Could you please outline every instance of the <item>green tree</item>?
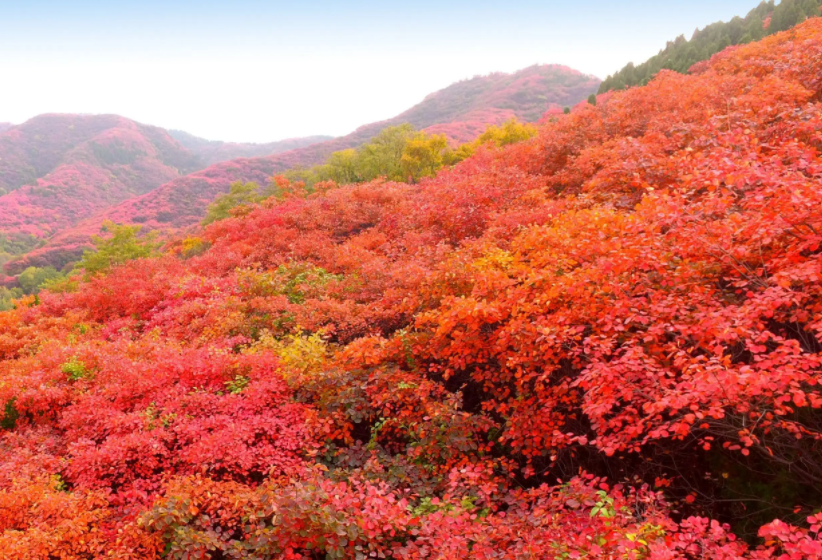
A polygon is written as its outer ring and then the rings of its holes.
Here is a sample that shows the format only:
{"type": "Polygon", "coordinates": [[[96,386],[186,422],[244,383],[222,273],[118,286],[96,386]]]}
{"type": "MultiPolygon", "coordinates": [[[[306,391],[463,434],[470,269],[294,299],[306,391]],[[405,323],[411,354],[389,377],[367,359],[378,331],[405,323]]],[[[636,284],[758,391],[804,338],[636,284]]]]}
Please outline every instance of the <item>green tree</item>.
{"type": "Polygon", "coordinates": [[[329,157],[325,165],[320,167],[318,171],[320,180],[332,180],[339,184],[348,184],[360,181],[359,175],[361,172],[358,162],[358,152],[354,149],[348,149],[332,153],[329,157]]]}
{"type": "Polygon", "coordinates": [[[222,220],[231,216],[231,211],[236,208],[258,202],[265,198],[260,192],[260,188],[258,184],[253,182],[245,183],[238,181],[231,184],[229,192],[218,196],[212,204],[208,206],[205,216],[201,223],[204,226],[216,221],[222,220]]]}
{"type": "Polygon", "coordinates": [[[594,106],[596,106],[597,102],[597,95],[594,93],[589,96],[587,102],[588,100],[588,103],[594,106]]]}
{"type": "Polygon", "coordinates": [[[6,311],[14,308],[13,300],[18,299],[24,295],[21,288],[12,288],[0,287],[0,311],[6,311]]]}
{"type": "MultiPolygon", "coordinates": [[[[291,170],[284,175],[291,181],[302,181],[309,189],[318,182],[330,180],[340,184],[346,184],[370,181],[380,177],[396,181],[405,181],[409,179],[408,173],[415,157],[422,157],[421,142],[429,142],[428,137],[417,131],[409,123],[396,126],[391,126],[384,129],[367,143],[356,149],[348,149],[332,153],[324,164],[313,167],[307,170],[291,170]],[[412,139],[415,143],[416,155],[409,155],[403,165],[403,156],[412,139]]],[[[431,165],[418,160],[417,165],[431,165]]],[[[412,180],[417,180],[420,176],[412,176],[412,180]]],[[[425,157],[432,157],[432,153],[425,157]]]]}
{"type": "Polygon", "coordinates": [[[138,225],[133,226],[116,224],[111,221],[105,221],[102,227],[102,231],[110,233],[111,237],[104,238],[99,236],[94,236],[91,241],[95,246],[95,251],[85,251],[82,259],[76,266],[83,269],[87,278],[97,274],[106,272],[113,267],[131,260],[155,256],[159,248],[159,243],[155,242],[157,232],[153,232],[141,238],[137,236],[143,227],[138,225]]]}
{"type": "Polygon", "coordinates": [[[51,267],[40,268],[32,266],[24,270],[17,278],[18,282],[24,294],[35,294],[47,283],[56,281],[64,277],[61,273],[51,267]]]}
{"type": "Polygon", "coordinates": [[[690,40],[686,40],[684,36],[679,36],[673,41],[669,41],[663,50],[643,63],[635,66],[631,62],[619,71],[608,77],[600,84],[599,93],[646,84],[662,69],[686,72],[695,63],[709,58],[726,47],[758,40],[767,35],[788,29],[802,22],[806,17],[819,17],[822,0],[782,0],[778,5],[772,0],[762,2],[743,18],[735,17],[729,22],[717,22],[696,30],[690,40]],[[771,15],[771,24],[766,30],[763,26],[765,18],[771,15]]]}
{"type": "Polygon", "coordinates": [[[363,145],[357,152],[357,165],[362,181],[367,181],[382,177],[387,179],[400,181],[404,180],[401,161],[402,155],[408,142],[413,136],[415,132],[413,125],[407,124],[388,127],[384,129],[368,143],[363,145]]]}

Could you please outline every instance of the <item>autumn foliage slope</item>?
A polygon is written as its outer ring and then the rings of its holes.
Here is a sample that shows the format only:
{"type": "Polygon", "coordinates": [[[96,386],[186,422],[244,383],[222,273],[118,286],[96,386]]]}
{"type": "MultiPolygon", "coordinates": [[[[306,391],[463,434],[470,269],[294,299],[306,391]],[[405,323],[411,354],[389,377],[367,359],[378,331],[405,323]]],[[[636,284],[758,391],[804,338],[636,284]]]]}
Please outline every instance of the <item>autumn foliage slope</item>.
{"type": "MultiPolygon", "coordinates": [[[[18,272],[31,265],[40,266],[59,264],[75,259],[89,244],[90,237],[99,232],[100,226],[106,220],[122,223],[140,224],[146,229],[174,229],[198,223],[205,213],[206,207],[217,196],[228,191],[230,183],[237,180],[262,182],[257,170],[280,171],[297,168],[307,168],[324,162],[333,152],[362,145],[387,127],[408,123],[420,130],[445,135],[455,144],[473,140],[490,125],[498,125],[511,118],[527,121],[536,121],[548,110],[578,103],[595,91],[599,84],[598,79],[560,65],[536,65],[513,73],[496,73],[461,81],[428,96],[419,104],[391,119],[365,125],[348,135],[266,157],[249,157],[215,164],[201,172],[173,180],[150,193],[132,198],[59,233],[44,247],[10,264],[10,271],[18,272]]],[[[224,144],[215,149],[221,154],[252,153],[253,146],[224,144]]],[[[215,157],[209,146],[190,139],[182,141],[206,159],[215,157]]]]}
{"type": "Polygon", "coordinates": [[[307,197],[297,185],[281,185],[285,197],[208,227],[200,239],[181,241],[160,258],[131,262],[65,293],[45,293],[0,316],[0,402],[5,403],[0,471],[0,549],[16,558],[506,558],[793,559],[821,557],[822,369],[822,212],[822,20],[814,20],[763,41],[724,51],[687,76],[664,71],[647,86],[609,95],[543,125],[535,139],[499,150],[488,148],[421,185],[375,182],[352,186],[324,185],[307,197]]]}

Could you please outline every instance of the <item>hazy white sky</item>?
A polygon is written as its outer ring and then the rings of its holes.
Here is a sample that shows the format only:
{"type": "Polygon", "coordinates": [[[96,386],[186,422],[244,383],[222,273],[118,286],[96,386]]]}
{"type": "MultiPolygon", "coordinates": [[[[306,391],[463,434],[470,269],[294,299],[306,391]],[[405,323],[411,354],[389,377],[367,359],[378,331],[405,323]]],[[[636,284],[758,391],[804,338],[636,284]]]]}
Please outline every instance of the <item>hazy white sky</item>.
{"type": "Polygon", "coordinates": [[[282,2],[257,0],[211,1],[162,0],[118,1],[0,0],[0,122],[20,123],[42,112],[115,113],[149,124],[180,129],[210,139],[260,142],[313,134],[343,135],[363,124],[391,117],[421,101],[426,95],[458,80],[495,71],[512,71],[537,63],[561,63],[602,78],[631,61],[644,61],[681,32],[689,37],[696,27],[747,13],[757,0],[695,0],[483,1],[322,1],[282,2]]]}

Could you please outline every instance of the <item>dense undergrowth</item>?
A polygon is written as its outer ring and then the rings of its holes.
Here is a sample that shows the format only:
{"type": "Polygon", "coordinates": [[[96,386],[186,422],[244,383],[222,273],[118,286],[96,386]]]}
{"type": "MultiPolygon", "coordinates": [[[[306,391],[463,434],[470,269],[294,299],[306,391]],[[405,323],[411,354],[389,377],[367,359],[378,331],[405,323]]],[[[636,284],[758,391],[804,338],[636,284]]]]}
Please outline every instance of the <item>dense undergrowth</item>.
{"type": "Polygon", "coordinates": [[[816,19],[760,42],[726,50],[688,76],[664,71],[647,86],[607,95],[541,125],[536,138],[501,148],[482,146],[469,159],[416,185],[378,180],[344,187],[321,181],[311,190],[278,178],[279,195],[208,226],[200,236],[175,242],[159,257],[131,261],[18,302],[16,309],[0,314],[0,400],[4,409],[0,464],[0,551],[19,559],[164,558],[649,558],[821,558],[822,372],[822,212],[822,20],[816,19]]]}

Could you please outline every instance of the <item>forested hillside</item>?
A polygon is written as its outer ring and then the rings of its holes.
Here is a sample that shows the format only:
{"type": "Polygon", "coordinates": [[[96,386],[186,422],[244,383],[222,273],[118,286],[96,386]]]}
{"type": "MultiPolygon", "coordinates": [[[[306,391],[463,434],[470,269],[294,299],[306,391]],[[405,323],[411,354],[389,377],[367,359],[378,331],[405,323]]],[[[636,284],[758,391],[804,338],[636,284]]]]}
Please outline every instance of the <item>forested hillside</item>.
{"type": "Polygon", "coordinates": [[[81,273],[0,314],[0,549],[8,558],[79,560],[97,559],[537,559],[822,559],[822,212],[822,19],[815,18],[788,31],[720,53],[689,76],[665,70],[646,86],[604,95],[541,124],[535,137],[502,147],[482,145],[466,160],[416,184],[378,180],[350,186],[325,181],[311,189],[276,178],[277,194],[160,249],[122,226],[96,242],[98,252],[84,256],[81,273]]]}
{"type": "Polygon", "coordinates": [[[782,0],[778,5],[772,0],[762,2],[744,17],[735,17],[729,22],[718,22],[701,29],[696,30],[690,40],[686,40],[684,36],[680,36],[667,44],[664,50],[644,63],[637,65],[630,63],[618,72],[607,78],[600,84],[599,93],[647,84],[658,72],[664,69],[685,73],[696,63],[707,60],[712,56],[729,46],[748,43],[778,32],[786,30],[811,17],[818,17],[822,8],[822,0],[782,0]]]}
{"type": "Polygon", "coordinates": [[[183,148],[161,129],[143,125],[114,115],[42,115],[0,133],[0,264],[43,243],[44,239],[98,212],[134,196],[141,195],[175,178],[189,173],[203,166],[198,158],[183,148]]]}
{"type": "Polygon", "coordinates": [[[0,195],[4,195],[26,185],[39,185],[38,180],[47,183],[53,178],[71,174],[73,167],[85,166],[98,168],[105,174],[112,174],[125,190],[147,193],[157,181],[164,182],[175,175],[196,170],[201,164],[161,129],[144,125],[113,115],[68,115],[52,114],[37,117],[17,126],[9,127],[0,137],[0,195]],[[137,170],[147,175],[144,180],[137,170]]]}
{"type": "Polygon", "coordinates": [[[498,125],[512,118],[525,122],[536,122],[550,109],[572,106],[587,98],[599,85],[599,79],[560,65],[536,65],[511,74],[499,73],[476,77],[456,83],[443,90],[431,94],[421,103],[388,122],[393,125],[409,123],[419,129],[431,133],[444,133],[451,140],[459,143],[471,141],[484,131],[489,124],[498,125]]]}
{"type": "Polygon", "coordinates": [[[407,124],[432,134],[441,132],[454,145],[472,140],[481,134],[488,125],[500,124],[514,117],[522,121],[535,121],[549,109],[559,110],[564,105],[573,105],[582,101],[595,91],[599,83],[598,79],[558,65],[532,66],[512,74],[498,73],[463,81],[430,95],[418,105],[391,119],[363,126],[348,135],[269,157],[242,159],[220,163],[186,177],[177,178],[147,194],[132,198],[58,233],[45,245],[8,264],[7,271],[16,274],[30,266],[61,266],[77,258],[90,244],[90,237],[99,232],[101,224],[108,220],[118,223],[139,224],[146,229],[176,229],[198,223],[204,216],[208,205],[215,197],[228,191],[233,181],[261,182],[260,174],[305,168],[324,163],[333,153],[363,145],[387,127],[407,124]]]}

